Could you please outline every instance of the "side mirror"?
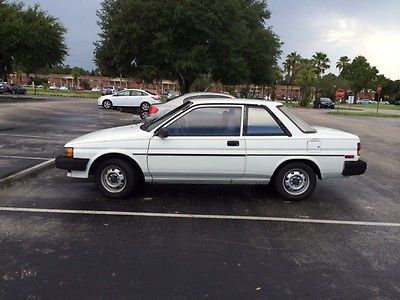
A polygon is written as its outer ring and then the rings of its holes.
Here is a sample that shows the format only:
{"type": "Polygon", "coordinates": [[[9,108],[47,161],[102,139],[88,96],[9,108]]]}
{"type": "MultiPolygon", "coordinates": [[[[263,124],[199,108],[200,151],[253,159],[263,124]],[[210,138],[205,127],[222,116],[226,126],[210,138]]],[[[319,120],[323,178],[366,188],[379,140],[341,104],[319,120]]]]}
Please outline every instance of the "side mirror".
{"type": "Polygon", "coordinates": [[[164,127],[163,127],[159,129],[156,134],[158,136],[161,138],[165,138],[168,137],[168,132],[166,128],[164,127]]]}

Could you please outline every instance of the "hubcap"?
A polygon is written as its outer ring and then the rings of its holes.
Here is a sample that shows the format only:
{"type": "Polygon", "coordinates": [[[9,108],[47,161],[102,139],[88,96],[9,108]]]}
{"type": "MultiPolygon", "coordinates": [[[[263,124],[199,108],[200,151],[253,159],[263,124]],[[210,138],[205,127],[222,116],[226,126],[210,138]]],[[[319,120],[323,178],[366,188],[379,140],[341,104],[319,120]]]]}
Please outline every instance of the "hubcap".
{"type": "Polygon", "coordinates": [[[109,101],[105,101],[104,104],[105,109],[106,108],[110,108],[111,106],[111,102],[109,101]]]}
{"type": "Polygon", "coordinates": [[[102,184],[103,186],[108,192],[113,193],[118,193],[122,191],[125,187],[126,185],[126,176],[124,172],[119,167],[115,166],[109,166],[102,171],[101,178],[102,184]]]}
{"type": "Polygon", "coordinates": [[[304,170],[298,169],[292,169],[287,172],[283,178],[283,186],[286,192],[292,195],[299,195],[305,192],[308,188],[310,184],[310,180],[309,176],[304,170]]]}

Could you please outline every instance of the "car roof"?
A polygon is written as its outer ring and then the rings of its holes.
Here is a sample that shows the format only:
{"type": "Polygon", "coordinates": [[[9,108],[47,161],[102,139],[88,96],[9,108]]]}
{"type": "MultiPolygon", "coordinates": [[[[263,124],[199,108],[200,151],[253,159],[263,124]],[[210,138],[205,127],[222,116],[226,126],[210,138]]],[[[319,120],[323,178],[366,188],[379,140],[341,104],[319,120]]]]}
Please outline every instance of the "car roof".
{"type": "Polygon", "coordinates": [[[197,104],[235,104],[246,105],[244,104],[251,105],[264,105],[274,107],[283,105],[281,102],[275,101],[259,100],[253,99],[233,98],[235,99],[233,102],[231,98],[198,98],[196,99],[190,100],[192,103],[197,104]]]}

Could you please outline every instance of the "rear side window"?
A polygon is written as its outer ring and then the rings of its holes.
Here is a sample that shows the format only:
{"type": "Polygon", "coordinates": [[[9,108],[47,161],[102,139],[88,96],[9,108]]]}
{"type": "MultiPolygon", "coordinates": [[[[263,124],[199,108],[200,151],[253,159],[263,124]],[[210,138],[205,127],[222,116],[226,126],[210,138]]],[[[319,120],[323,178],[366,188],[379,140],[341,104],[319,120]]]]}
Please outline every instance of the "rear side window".
{"type": "Polygon", "coordinates": [[[266,109],[262,107],[247,107],[247,120],[245,126],[245,135],[250,136],[261,136],[282,135],[287,135],[282,128],[266,109]]]}
{"type": "Polygon", "coordinates": [[[296,114],[291,110],[285,106],[281,105],[283,106],[278,106],[278,109],[287,117],[304,133],[316,133],[317,131],[304,120],[299,116],[296,114]]]}
{"type": "Polygon", "coordinates": [[[142,96],[142,92],[141,91],[137,91],[133,90],[134,91],[130,91],[130,96],[142,96]]]}

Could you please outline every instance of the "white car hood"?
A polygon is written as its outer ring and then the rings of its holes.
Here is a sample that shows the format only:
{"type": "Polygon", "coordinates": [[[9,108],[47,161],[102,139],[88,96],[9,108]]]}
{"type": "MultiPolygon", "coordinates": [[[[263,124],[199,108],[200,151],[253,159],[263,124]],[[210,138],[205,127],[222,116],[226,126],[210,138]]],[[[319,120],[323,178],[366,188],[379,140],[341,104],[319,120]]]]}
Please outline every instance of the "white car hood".
{"type": "Polygon", "coordinates": [[[130,125],[117,127],[96,131],[79,137],[67,143],[64,147],[73,147],[79,145],[90,143],[94,143],[115,141],[133,139],[148,139],[152,135],[148,132],[141,130],[140,127],[143,124],[137,124],[135,125],[130,125]]]}

